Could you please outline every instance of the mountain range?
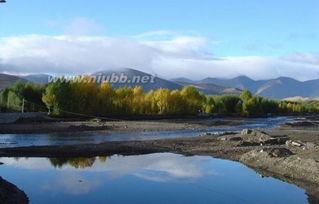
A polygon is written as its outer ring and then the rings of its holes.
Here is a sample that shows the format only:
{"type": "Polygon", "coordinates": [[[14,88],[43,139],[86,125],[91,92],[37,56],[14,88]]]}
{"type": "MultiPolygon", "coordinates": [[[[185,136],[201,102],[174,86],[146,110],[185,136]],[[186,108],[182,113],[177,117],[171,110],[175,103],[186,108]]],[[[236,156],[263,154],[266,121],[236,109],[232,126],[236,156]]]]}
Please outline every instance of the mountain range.
{"type": "MultiPolygon", "coordinates": [[[[145,91],[161,88],[167,88],[171,90],[176,89],[182,89],[184,86],[189,85],[195,86],[198,90],[206,94],[240,94],[242,90],[247,89],[251,91],[254,94],[270,98],[282,99],[292,97],[311,98],[315,98],[319,97],[319,80],[300,81],[287,77],[280,77],[275,79],[263,80],[254,80],[246,76],[239,76],[231,79],[207,78],[200,80],[194,80],[182,77],[169,80],[159,77],[154,77],[154,83],[142,83],[141,81],[133,83],[129,80],[123,83],[115,82],[111,83],[114,87],[127,86],[142,86],[145,91]]],[[[22,76],[17,76],[0,73],[0,90],[11,85],[17,81],[30,81],[36,83],[44,84],[48,83],[50,75],[41,74],[22,76]]],[[[102,75],[105,76],[110,76],[115,73],[118,77],[122,73],[130,79],[134,77],[139,77],[141,78],[146,76],[150,78],[153,75],[133,69],[125,68],[126,69],[109,70],[96,72],[91,75],[97,77],[102,75]]]]}
{"type": "MultiPolygon", "coordinates": [[[[275,98],[279,99],[284,98],[297,96],[304,97],[315,98],[319,96],[319,79],[306,81],[299,81],[292,78],[286,77],[280,77],[275,79],[263,80],[254,80],[246,76],[240,76],[235,78],[230,79],[210,78],[206,78],[202,80],[197,81],[193,81],[194,84],[204,84],[208,83],[210,84],[214,84],[225,87],[231,87],[243,90],[246,89],[250,90],[253,94],[259,95],[270,98],[275,98]]],[[[177,79],[173,79],[173,81],[181,81],[181,77],[177,79]]],[[[189,82],[189,79],[186,79],[185,82],[189,82]]]]}
{"type": "MultiPolygon", "coordinates": [[[[155,90],[161,88],[167,88],[171,90],[172,90],[176,89],[181,90],[184,86],[191,85],[195,86],[198,90],[206,94],[238,94],[242,91],[241,90],[234,88],[229,88],[221,86],[220,86],[210,83],[197,84],[189,82],[188,83],[169,80],[164,79],[159,77],[155,77],[154,79],[154,83],[141,83],[143,82],[135,83],[128,82],[126,83],[114,83],[110,82],[114,87],[127,86],[142,86],[145,92],[146,91],[147,92],[151,90],[155,90]]],[[[129,80],[132,80],[134,76],[135,77],[139,77],[141,78],[147,76],[147,77],[151,77],[152,75],[137,70],[126,68],[122,69],[118,69],[114,71],[113,70],[103,71],[97,72],[92,74],[92,76],[110,76],[115,73],[118,77],[121,73],[127,76],[129,80]]]]}

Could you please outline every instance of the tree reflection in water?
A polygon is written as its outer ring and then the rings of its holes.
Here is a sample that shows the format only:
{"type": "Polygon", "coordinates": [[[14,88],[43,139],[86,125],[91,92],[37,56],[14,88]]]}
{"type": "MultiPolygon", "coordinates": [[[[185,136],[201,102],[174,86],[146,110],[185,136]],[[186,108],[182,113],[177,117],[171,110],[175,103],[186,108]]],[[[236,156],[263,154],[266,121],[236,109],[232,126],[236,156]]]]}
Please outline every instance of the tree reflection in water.
{"type": "Polygon", "coordinates": [[[105,163],[107,161],[107,157],[105,156],[101,156],[97,157],[92,157],[86,158],[88,157],[69,158],[49,158],[49,160],[52,166],[53,166],[56,168],[61,168],[66,165],[69,165],[75,168],[87,168],[92,167],[97,158],[101,163],[105,163]]]}

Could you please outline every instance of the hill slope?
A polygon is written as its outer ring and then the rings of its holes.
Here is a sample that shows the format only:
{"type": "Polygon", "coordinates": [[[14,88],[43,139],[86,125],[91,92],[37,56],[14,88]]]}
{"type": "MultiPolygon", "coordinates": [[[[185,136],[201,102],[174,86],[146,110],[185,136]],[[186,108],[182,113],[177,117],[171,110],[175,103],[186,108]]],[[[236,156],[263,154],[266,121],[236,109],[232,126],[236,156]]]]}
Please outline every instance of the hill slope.
{"type": "Polygon", "coordinates": [[[157,89],[162,88],[167,88],[171,90],[178,89],[182,89],[183,86],[177,83],[157,77],[153,77],[153,80],[151,80],[152,75],[136,70],[127,68],[126,68],[122,68],[124,69],[119,69],[114,71],[112,70],[100,71],[92,74],[92,76],[102,76],[106,78],[109,77],[109,78],[113,75],[120,77],[122,73],[123,75],[127,76],[127,80],[124,82],[112,82],[110,79],[109,82],[115,87],[129,86],[133,87],[138,86],[142,86],[144,90],[144,91],[148,92],[148,91],[157,89]],[[143,83],[142,77],[148,78],[147,82],[143,83]]]}
{"type": "Polygon", "coordinates": [[[10,86],[18,81],[24,81],[26,82],[27,80],[21,78],[16,76],[5,74],[0,73],[0,90],[6,88],[10,86]]]}

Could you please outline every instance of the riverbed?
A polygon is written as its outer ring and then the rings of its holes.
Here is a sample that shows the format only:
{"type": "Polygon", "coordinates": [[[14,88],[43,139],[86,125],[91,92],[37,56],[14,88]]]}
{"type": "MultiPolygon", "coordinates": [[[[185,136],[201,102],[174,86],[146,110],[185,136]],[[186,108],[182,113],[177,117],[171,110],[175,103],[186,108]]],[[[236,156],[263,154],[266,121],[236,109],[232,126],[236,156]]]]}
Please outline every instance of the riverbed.
{"type": "MultiPolygon", "coordinates": [[[[185,120],[181,121],[157,121],[159,122],[147,121],[107,122],[106,125],[113,126],[121,126],[121,128],[117,129],[116,128],[104,131],[80,131],[38,134],[0,134],[0,148],[11,147],[36,146],[49,145],[59,145],[92,144],[96,144],[109,141],[149,140],[154,139],[181,138],[198,136],[208,132],[212,134],[216,134],[233,131],[240,131],[245,128],[269,129],[278,127],[280,124],[295,121],[296,117],[269,117],[265,118],[254,118],[230,119],[231,120],[237,121],[236,125],[223,125],[229,123],[226,119],[220,119],[222,125],[210,125],[213,124],[217,124],[218,119],[190,121],[185,120]]],[[[28,128],[32,130],[32,125],[28,128]]],[[[43,125],[42,123],[37,126],[43,125]]]]}

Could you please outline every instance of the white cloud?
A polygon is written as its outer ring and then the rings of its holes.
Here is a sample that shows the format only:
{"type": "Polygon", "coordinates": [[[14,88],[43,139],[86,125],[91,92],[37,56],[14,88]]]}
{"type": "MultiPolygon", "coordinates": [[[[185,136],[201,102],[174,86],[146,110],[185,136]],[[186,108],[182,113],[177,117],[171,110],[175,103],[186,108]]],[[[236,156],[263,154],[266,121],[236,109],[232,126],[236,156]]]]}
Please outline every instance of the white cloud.
{"type": "MultiPolygon", "coordinates": [[[[113,178],[118,178],[127,175],[133,175],[140,178],[160,182],[164,182],[179,179],[194,179],[201,178],[206,175],[218,174],[212,170],[208,170],[204,169],[204,166],[211,162],[211,158],[200,156],[187,157],[180,155],[169,153],[156,153],[154,154],[132,156],[122,156],[114,155],[107,159],[105,163],[96,160],[92,167],[81,169],[76,169],[76,172],[108,172],[108,175],[113,178]]],[[[2,158],[1,160],[5,165],[16,168],[32,170],[49,170],[55,169],[47,158],[21,158],[17,160],[13,158],[2,158]]],[[[65,187],[71,192],[87,192],[94,187],[98,184],[92,181],[90,188],[75,188],[79,180],[86,180],[83,178],[78,178],[78,176],[68,176],[71,180],[66,183],[65,179],[59,180],[58,184],[65,187]]],[[[67,165],[61,166],[63,167],[54,170],[70,175],[75,171],[74,167],[67,165]]]]}
{"type": "Polygon", "coordinates": [[[282,59],[293,62],[305,64],[310,64],[319,66],[319,54],[309,53],[297,53],[288,55],[282,57],[282,59]]]}
{"type": "MultiPolygon", "coordinates": [[[[112,69],[128,67],[155,74],[168,78],[179,77],[186,77],[197,79],[208,77],[234,77],[240,75],[245,75],[257,79],[271,78],[281,76],[287,76],[296,78],[302,80],[318,78],[319,66],[318,55],[302,54],[280,57],[254,56],[232,57],[215,58],[212,51],[214,46],[218,46],[218,42],[206,38],[193,33],[185,34],[176,32],[161,30],[163,31],[155,31],[132,37],[92,36],[67,35],[57,36],[35,35],[16,36],[0,38],[0,72],[15,73],[36,73],[67,74],[77,74],[90,73],[104,69],[112,69]]],[[[76,20],[75,25],[82,20],[76,20]]]]}

